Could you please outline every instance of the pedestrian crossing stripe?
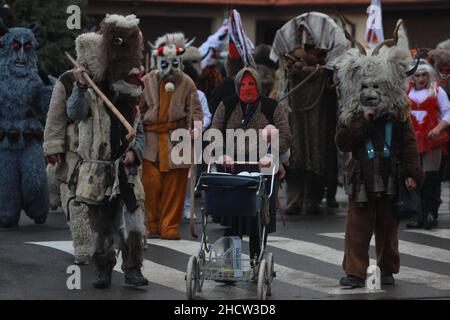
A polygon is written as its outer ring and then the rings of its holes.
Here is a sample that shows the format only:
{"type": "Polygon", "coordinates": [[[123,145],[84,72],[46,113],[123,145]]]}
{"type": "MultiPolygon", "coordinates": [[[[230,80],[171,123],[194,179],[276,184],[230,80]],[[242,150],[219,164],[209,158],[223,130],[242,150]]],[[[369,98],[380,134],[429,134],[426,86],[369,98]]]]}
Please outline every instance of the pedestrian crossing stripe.
{"type": "Polygon", "coordinates": [[[405,230],[406,232],[413,233],[421,234],[435,237],[443,239],[450,239],[450,229],[436,229],[428,230],[420,229],[417,229],[413,230],[405,230]]]}
{"type": "MultiPolygon", "coordinates": [[[[278,262],[275,257],[277,275],[274,285],[274,295],[276,296],[276,281],[322,293],[330,297],[351,294],[371,294],[383,292],[382,290],[370,290],[365,288],[349,290],[338,287],[338,279],[324,276],[284,266],[278,262]]],[[[341,265],[344,252],[330,247],[311,242],[283,237],[269,236],[267,245],[269,253],[271,247],[312,258],[333,265],[341,265]]],[[[144,259],[143,274],[150,282],[185,293],[185,272],[144,259]]],[[[450,290],[450,277],[423,270],[401,266],[400,273],[395,277],[399,280],[440,290],[450,290]]],[[[250,288],[246,289],[238,286],[229,286],[218,284],[213,281],[205,281],[204,286],[205,297],[209,299],[253,299],[255,294],[250,288]]],[[[158,239],[149,239],[148,244],[167,248],[188,255],[196,255],[201,244],[197,241],[186,240],[170,241],[158,239]]],[[[403,241],[400,247],[402,253],[409,252],[414,256],[436,261],[435,256],[429,253],[425,254],[424,249],[431,250],[441,249],[403,241]],[[408,244],[408,248],[406,250],[404,244],[408,244]]],[[[32,244],[50,247],[73,255],[72,241],[53,241],[49,242],[31,242],[32,244]]],[[[324,233],[318,235],[339,239],[344,239],[345,233],[324,233]]],[[[114,270],[120,272],[121,261],[118,262],[114,270]]],[[[375,265],[375,260],[371,259],[370,263],[375,265]]],[[[447,259],[445,255],[440,260],[447,259]]],[[[244,259],[249,258],[245,254],[244,259]]]]}
{"type": "MultiPolygon", "coordinates": [[[[419,269],[412,268],[404,266],[400,266],[400,272],[395,277],[400,280],[436,289],[445,290],[450,290],[450,277],[443,275],[419,269]]],[[[313,258],[327,262],[333,263],[337,265],[341,265],[344,252],[333,249],[329,251],[329,247],[313,244],[315,247],[315,251],[317,251],[317,255],[313,258]],[[335,256],[336,252],[339,252],[339,256],[335,256]],[[333,257],[328,256],[333,254],[333,257]]],[[[345,235],[344,233],[338,233],[334,234],[329,234],[327,236],[333,235],[334,238],[344,239],[345,235]]],[[[375,259],[370,259],[370,264],[376,264],[375,259]]],[[[302,254],[301,250],[297,250],[298,254],[302,254]]],[[[318,234],[326,236],[327,234],[318,234]]],[[[436,248],[433,248],[434,251],[436,248]]]]}
{"type": "MultiPolygon", "coordinates": [[[[185,293],[186,291],[186,287],[184,279],[185,272],[144,259],[142,271],[143,275],[152,283],[185,293]]],[[[208,299],[237,299],[242,300],[251,298],[247,290],[239,288],[236,288],[213,282],[205,282],[204,286],[204,290],[208,290],[208,299]],[[214,287],[213,291],[208,289],[214,287]]],[[[51,241],[47,242],[28,242],[31,244],[52,248],[73,255],[74,253],[73,245],[72,241],[51,241]]],[[[122,262],[121,255],[119,255],[114,271],[121,273],[123,273],[121,268],[122,262]]]]}
{"type": "MultiPolygon", "coordinates": [[[[450,251],[443,249],[429,246],[421,244],[414,243],[402,240],[399,240],[399,249],[400,253],[414,256],[420,258],[432,260],[450,264],[450,251]]],[[[323,233],[318,235],[334,238],[341,239],[345,239],[345,233],[340,232],[338,233],[323,233]]],[[[375,240],[373,236],[369,245],[375,246],[375,240]]]]}
{"type": "MultiPolygon", "coordinates": [[[[277,274],[277,276],[274,281],[278,281],[293,285],[307,289],[320,292],[329,295],[338,295],[349,294],[376,293],[385,292],[382,290],[370,290],[365,288],[361,288],[350,290],[339,287],[337,279],[322,276],[304,271],[299,270],[284,266],[276,262],[276,257],[274,257],[275,265],[274,267],[277,274]]],[[[179,240],[174,242],[158,239],[149,239],[147,242],[152,245],[160,246],[190,255],[196,255],[200,247],[200,243],[195,241],[185,240],[179,240]]],[[[248,255],[242,253],[242,259],[249,259],[248,255]]],[[[206,284],[209,281],[205,281],[206,284]]]]}

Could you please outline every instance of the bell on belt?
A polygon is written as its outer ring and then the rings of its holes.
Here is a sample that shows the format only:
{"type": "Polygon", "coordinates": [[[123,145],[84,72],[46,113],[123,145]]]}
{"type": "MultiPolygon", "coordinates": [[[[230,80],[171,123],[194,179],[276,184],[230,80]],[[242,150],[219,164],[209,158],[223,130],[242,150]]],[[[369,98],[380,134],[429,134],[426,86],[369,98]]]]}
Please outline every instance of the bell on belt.
{"type": "Polygon", "coordinates": [[[397,193],[396,187],[395,186],[394,179],[391,175],[390,177],[389,175],[388,182],[386,190],[386,195],[391,196],[395,196],[397,193]]]}
{"type": "Polygon", "coordinates": [[[362,183],[359,187],[359,188],[356,194],[355,200],[357,204],[359,207],[363,207],[368,201],[367,193],[366,188],[364,183],[362,183]]]}
{"type": "Polygon", "coordinates": [[[383,180],[381,176],[382,175],[376,174],[373,179],[373,192],[379,195],[384,192],[385,192],[385,188],[383,180]]]}

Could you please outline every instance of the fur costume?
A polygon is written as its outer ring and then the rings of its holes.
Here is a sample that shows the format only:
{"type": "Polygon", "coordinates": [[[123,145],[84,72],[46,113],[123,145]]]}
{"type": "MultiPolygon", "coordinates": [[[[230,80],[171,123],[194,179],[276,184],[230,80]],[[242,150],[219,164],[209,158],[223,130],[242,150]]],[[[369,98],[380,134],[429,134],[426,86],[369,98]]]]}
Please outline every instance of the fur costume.
{"type": "Polygon", "coordinates": [[[430,51],[429,54],[433,62],[438,75],[438,80],[440,81],[440,85],[446,90],[447,93],[450,97],[450,79],[449,81],[450,73],[450,39],[440,43],[435,49],[430,51]]]}
{"type": "Polygon", "coordinates": [[[173,144],[170,140],[170,136],[173,130],[180,128],[193,128],[193,121],[202,121],[203,114],[194,82],[185,74],[181,70],[181,60],[186,49],[189,44],[181,33],[167,34],[157,39],[153,48],[153,58],[158,68],[143,78],[144,86],[143,103],[141,107],[143,124],[146,132],[146,146],[144,154],[143,173],[143,180],[145,191],[145,206],[147,210],[147,227],[150,234],[166,239],[180,239],[182,234],[177,231],[183,211],[189,164],[174,165],[170,157],[173,144]]]}
{"type": "Polygon", "coordinates": [[[37,42],[32,30],[25,28],[5,28],[0,22],[0,181],[0,226],[17,226],[22,208],[35,223],[40,224],[45,222],[49,208],[49,195],[46,171],[42,146],[43,122],[47,113],[52,87],[44,85],[38,74],[36,48],[37,42]]]}
{"type": "Polygon", "coordinates": [[[366,53],[361,45],[360,50],[352,49],[343,54],[336,63],[340,97],[339,104],[339,122],[336,132],[336,144],[342,152],[351,152],[351,159],[348,164],[346,175],[346,191],[349,196],[349,205],[347,221],[343,267],[347,276],[340,281],[343,286],[349,276],[356,277],[364,281],[369,263],[368,253],[372,234],[375,234],[377,262],[383,275],[391,276],[399,272],[400,262],[398,248],[398,235],[399,221],[395,214],[393,202],[397,188],[390,184],[405,183],[406,178],[412,178],[419,186],[423,180],[423,173],[421,169],[415,135],[409,115],[409,102],[405,92],[407,72],[410,66],[409,54],[395,46],[378,51],[381,46],[370,54],[366,53]],[[377,108],[376,114],[369,122],[363,115],[367,107],[377,108]],[[397,159],[400,163],[400,173],[395,164],[397,159]],[[391,149],[385,148],[385,143],[390,145],[391,149]],[[397,173],[401,178],[396,180],[397,173]]]}
{"type": "Polygon", "coordinates": [[[79,141],[77,152],[81,160],[74,171],[73,180],[68,183],[75,196],[75,201],[88,207],[90,225],[94,233],[92,257],[96,270],[95,288],[105,288],[110,286],[112,269],[116,263],[113,245],[118,236],[117,244],[121,250],[126,283],[138,286],[147,285],[148,281],[141,275],[142,259],[142,237],[145,231],[143,205],[144,195],[140,172],[145,137],[142,128],[138,106],[142,91],[140,78],[144,71],[140,63],[142,56],[142,35],[138,26],[139,20],[134,16],[107,15],[101,24],[100,33],[102,37],[99,46],[99,86],[128,122],[134,127],[136,134],[132,142],[126,139],[127,132],[124,127],[92,89],[86,89],[76,85],[67,103],[67,112],[70,119],[79,122],[79,141]],[[127,165],[122,162],[129,151],[134,155],[135,161],[127,165]]]}
{"type": "MultiPolygon", "coordinates": [[[[73,196],[68,187],[68,183],[76,165],[80,159],[77,153],[78,141],[78,124],[72,121],[67,116],[67,99],[71,95],[75,80],[71,70],[64,73],[57,81],[54,88],[47,118],[46,126],[44,132],[44,153],[47,158],[53,155],[60,155],[62,161],[55,165],[49,164],[48,170],[55,171],[55,180],[59,181],[57,190],[51,194],[50,200],[56,197],[56,193],[61,195],[61,205],[67,217],[73,241],[75,260],[80,263],[88,261],[88,257],[90,253],[91,239],[91,230],[89,225],[88,212],[89,207],[84,204],[73,201],[69,201],[73,196]]],[[[78,63],[86,68],[86,69],[93,78],[99,80],[99,65],[98,58],[99,54],[98,50],[102,37],[97,33],[84,33],[77,37],[75,41],[75,45],[78,63]]]]}
{"type": "Polygon", "coordinates": [[[338,183],[337,178],[337,152],[334,141],[336,122],[337,100],[336,91],[333,85],[333,68],[337,57],[345,51],[349,44],[342,31],[331,18],[323,14],[315,12],[311,12],[302,15],[286,23],[276,34],[271,53],[271,59],[280,62],[280,76],[278,92],[280,98],[308,77],[310,78],[303,85],[288,96],[290,111],[290,121],[293,132],[293,136],[289,166],[286,171],[287,193],[287,214],[299,214],[304,206],[307,213],[317,213],[326,188],[327,205],[334,208],[338,205],[335,198],[338,183]],[[316,65],[320,65],[319,70],[315,71],[316,65]]]}
{"type": "MultiPolygon", "coordinates": [[[[445,90],[448,96],[450,96],[450,38],[438,44],[437,48],[429,51],[429,55],[431,59],[437,74],[439,83],[441,87],[445,90]]],[[[442,180],[450,180],[450,157],[447,155],[443,160],[441,171],[442,177],[441,175],[442,180]]],[[[447,149],[450,150],[450,143],[447,144],[447,149]]],[[[450,130],[448,127],[447,131],[450,135],[450,130]]]]}
{"type": "Polygon", "coordinates": [[[271,46],[262,44],[255,47],[255,54],[254,58],[256,65],[257,70],[262,83],[263,88],[262,95],[268,97],[272,91],[274,87],[275,81],[275,74],[276,64],[271,60],[269,56],[270,56],[271,46]]]}

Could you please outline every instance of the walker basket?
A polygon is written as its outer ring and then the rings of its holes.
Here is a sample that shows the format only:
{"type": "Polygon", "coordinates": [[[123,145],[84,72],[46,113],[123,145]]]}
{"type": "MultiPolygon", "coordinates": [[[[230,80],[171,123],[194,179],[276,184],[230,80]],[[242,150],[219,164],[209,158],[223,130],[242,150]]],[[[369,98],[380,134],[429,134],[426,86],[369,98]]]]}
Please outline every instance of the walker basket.
{"type": "Polygon", "coordinates": [[[245,176],[217,173],[202,173],[196,188],[205,191],[205,207],[204,209],[205,215],[222,216],[254,216],[260,211],[261,205],[261,194],[263,194],[263,177],[259,176],[245,176]]]}

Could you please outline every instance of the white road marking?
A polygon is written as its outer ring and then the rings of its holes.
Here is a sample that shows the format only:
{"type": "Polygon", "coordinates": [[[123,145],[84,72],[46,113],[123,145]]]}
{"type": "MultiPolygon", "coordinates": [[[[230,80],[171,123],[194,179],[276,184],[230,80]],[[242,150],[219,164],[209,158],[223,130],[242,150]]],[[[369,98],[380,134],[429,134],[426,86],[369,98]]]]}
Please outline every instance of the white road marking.
{"type": "MultiPolygon", "coordinates": [[[[312,290],[328,295],[359,294],[370,294],[384,292],[383,290],[373,290],[362,288],[354,289],[350,290],[339,287],[338,279],[326,277],[303,271],[291,268],[275,263],[275,269],[277,273],[275,280],[289,284],[312,290]]],[[[196,255],[200,247],[200,243],[196,241],[186,240],[170,241],[158,239],[149,239],[148,242],[151,245],[156,245],[171,249],[189,255],[196,255]]],[[[249,259],[248,255],[243,254],[242,259],[249,259]]],[[[273,290],[273,291],[276,296],[276,283],[273,290]]],[[[205,285],[210,282],[212,281],[205,281],[205,285]]],[[[273,257],[276,263],[276,256],[273,257]]],[[[150,246],[148,250],[152,250],[150,246]]],[[[209,290],[207,294],[209,295],[209,290]]]]}
{"type": "MultiPolygon", "coordinates": [[[[172,268],[144,259],[143,264],[142,273],[150,282],[172,289],[185,293],[186,291],[185,278],[185,272],[172,268]]],[[[221,284],[211,283],[208,284],[205,282],[204,288],[215,288],[208,293],[208,299],[224,299],[228,300],[235,299],[249,299],[255,297],[250,292],[241,288],[235,288],[221,284]]],[[[53,248],[67,253],[73,255],[74,251],[72,241],[52,241],[48,242],[28,242],[32,244],[53,248]]],[[[123,273],[121,266],[122,262],[121,255],[119,255],[114,271],[123,273]]]]}
{"type": "MultiPolygon", "coordinates": [[[[401,253],[411,255],[420,258],[432,260],[441,262],[446,263],[450,263],[450,251],[443,249],[415,243],[399,240],[399,250],[401,253]]],[[[345,233],[324,233],[320,235],[328,237],[341,239],[345,239],[345,233]]],[[[373,246],[375,246],[375,240],[373,236],[370,243],[373,246]]]]}
{"type": "Polygon", "coordinates": [[[404,230],[407,232],[422,234],[437,237],[443,239],[450,239],[450,229],[437,229],[427,230],[421,229],[417,229],[415,230],[404,230]]]}
{"type": "MultiPolygon", "coordinates": [[[[278,248],[286,250],[296,254],[303,255],[325,262],[341,266],[344,252],[336,249],[321,245],[293,239],[272,236],[268,238],[272,241],[267,244],[278,248]]],[[[450,277],[418,269],[401,266],[399,274],[395,275],[397,279],[441,290],[450,290],[450,277]]],[[[374,264],[377,262],[374,259],[370,259],[370,264],[374,264]]]]}

